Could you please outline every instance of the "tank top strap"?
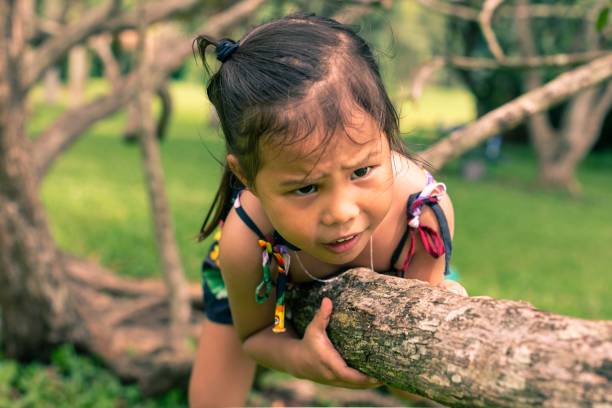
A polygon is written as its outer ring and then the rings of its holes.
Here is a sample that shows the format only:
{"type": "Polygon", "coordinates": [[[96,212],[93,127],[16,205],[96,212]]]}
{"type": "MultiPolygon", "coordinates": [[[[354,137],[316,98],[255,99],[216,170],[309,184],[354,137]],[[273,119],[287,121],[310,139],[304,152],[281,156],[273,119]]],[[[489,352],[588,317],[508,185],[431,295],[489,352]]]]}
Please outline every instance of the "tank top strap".
{"type": "Polygon", "coordinates": [[[407,228],[401,237],[399,242],[392,254],[391,261],[391,269],[397,263],[408,238],[410,238],[408,253],[399,272],[400,273],[405,273],[414,255],[417,234],[427,252],[435,258],[445,255],[445,275],[450,274],[450,259],[452,252],[452,242],[448,222],[444,213],[439,204],[439,196],[446,194],[446,186],[442,183],[438,183],[429,172],[427,172],[428,180],[427,184],[421,192],[410,195],[407,201],[407,228]],[[428,206],[433,211],[439,226],[440,233],[427,226],[420,224],[420,216],[422,212],[423,206],[428,206]]]}
{"type": "Polygon", "coordinates": [[[244,223],[247,227],[257,235],[260,240],[267,240],[266,236],[261,231],[253,220],[247,213],[242,206],[240,201],[240,197],[242,192],[239,192],[235,199],[233,205],[236,212],[239,217],[244,223]]]}
{"type": "Polygon", "coordinates": [[[285,323],[285,294],[288,282],[288,273],[290,265],[290,259],[288,248],[298,250],[298,248],[290,244],[275,231],[270,238],[266,237],[253,220],[244,209],[241,204],[240,199],[241,192],[239,192],[234,201],[234,208],[239,217],[245,224],[250,229],[258,236],[258,244],[261,250],[262,279],[255,290],[255,299],[257,303],[261,304],[267,301],[271,293],[273,285],[276,287],[276,294],[274,320],[273,332],[278,333],[286,332],[285,323]],[[277,275],[276,284],[272,279],[272,272],[273,262],[276,263],[277,275]]]}

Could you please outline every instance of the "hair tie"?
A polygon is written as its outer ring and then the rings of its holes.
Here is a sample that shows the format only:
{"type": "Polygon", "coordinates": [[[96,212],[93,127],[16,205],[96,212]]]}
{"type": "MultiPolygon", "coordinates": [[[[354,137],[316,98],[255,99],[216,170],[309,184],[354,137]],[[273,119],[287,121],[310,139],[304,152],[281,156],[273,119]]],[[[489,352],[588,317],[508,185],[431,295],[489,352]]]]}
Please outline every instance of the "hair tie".
{"type": "Polygon", "coordinates": [[[223,39],[218,42],[216,49],[216,53],[217,59],[223,63],[229,59],[232,54],[239,48],[239,44],[231,39],[223,39]]]}

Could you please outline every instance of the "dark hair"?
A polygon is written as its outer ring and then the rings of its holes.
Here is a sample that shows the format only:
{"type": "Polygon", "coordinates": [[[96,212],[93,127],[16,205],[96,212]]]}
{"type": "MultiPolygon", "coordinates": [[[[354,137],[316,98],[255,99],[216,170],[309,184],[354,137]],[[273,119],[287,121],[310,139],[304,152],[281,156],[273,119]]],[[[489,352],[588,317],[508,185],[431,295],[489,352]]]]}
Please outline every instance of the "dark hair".
{"type": "MultiPolygon", "coordinates": [[[[211,75],[207,88],[207,93],[218,114],[225,139],[227,151],[237,157],[248,183],[252,183],[260,166],[259,150],[261,141],[273,139],[275,143],[294,143],[307,137],[314,131],[321,130],[326,137],[321,145],[339,128],[350,122],[351,111],[361,109],[375,120],[386,136],[392,150],[408,156],[399,134],[399,117],[384,88],[376,61],[367,43],[349,27],[331,19],[309,15],[291,15],[281,19],[260,25],[249,31],[233,48],[228,58],[226,50],[220,59],[224,61],[218,71],[211,75]]],[[[214,231],[220,220],[224,218],[231,204],[232,188],[243,187],[226,164],[220,185],[200,231],[199,240],[203,240],[214,231]]],[[[206,48],[210,45],[219,46],[229,44],[227,39],[218,42],[204,35],[195,38],[194,44],[209,75],[210,70],[205,57],[206,48]]]]}

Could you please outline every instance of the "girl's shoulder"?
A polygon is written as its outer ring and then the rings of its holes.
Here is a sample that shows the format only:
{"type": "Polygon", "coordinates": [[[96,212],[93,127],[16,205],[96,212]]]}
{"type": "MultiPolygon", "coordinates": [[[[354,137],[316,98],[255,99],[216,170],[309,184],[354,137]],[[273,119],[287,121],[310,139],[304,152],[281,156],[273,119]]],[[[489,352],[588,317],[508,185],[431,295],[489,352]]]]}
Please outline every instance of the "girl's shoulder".
{"type": "Polygon", "coordinates": [[[239,215],[236,207],[240,206],[249,219],[254,223],[255,227],[259,229],[263,235],[268,236],[273,232],[272,226],[261,205],[260,201],[254,194],[247,190],[243,190],[239,195],[234,206],[229,212],[223,224],[221,237],[219,243],[221,262],[244,263],[252,263],[254,259],[258,260],[261,255],[261,249],[258,244],[259,237],[255,231],[239,215]]]}

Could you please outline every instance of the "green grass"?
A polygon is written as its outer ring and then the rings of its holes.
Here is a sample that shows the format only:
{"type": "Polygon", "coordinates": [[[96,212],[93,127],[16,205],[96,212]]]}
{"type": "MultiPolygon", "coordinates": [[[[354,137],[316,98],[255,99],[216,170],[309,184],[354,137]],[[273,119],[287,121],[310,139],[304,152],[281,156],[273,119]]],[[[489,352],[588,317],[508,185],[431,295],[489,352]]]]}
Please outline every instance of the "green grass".
{"type": "MultiPolygon", "coordinates": [[[[612,203],[609,175],[612,169],[612,153],[592,155],[579,170],[585,193],[581,199],[572,199],[561,194],[540,190],[534,183],[536,163],[528,148],[505,147],[503,160],[489,167],[485,180],[470,183],[459,176],[460,162],[451,163],[438,177],[447,184],[455,206],[456,226],[453,265],[459,270],[463,283],[471,294],[526,300],[543,309],[569,315],[593,319],[612,319],[612,304],[609,299],[612,280],[609,270],[612,259],[612,224],[609,213],[612,203]]],[[[138,277],[159,275],[159,265],[143,178],[139,147],[122,142],[119,134],[126,116],[119,114],[96,125],[57,160],[42,186],[42,194],[52,232],[61,247],[73,253],[94,259],[123,275],[138,277]]],[[[207,150],[217,157],[222,157],[223,144],[216,129],[208,126],[206,118],[207,106],[202,87],[184,84],[173,84],[175,111],[168,138],[161,147],[168,193],[184,268],[189,280],[198,281],[200,263],[207,249],[207,244],[197,244],[195,238],[217,185],[220,169],[207,150]]],[[[184,405],[184,390],[179,390],[155,400],[142,400],[134,386],[122,386],[94,361],[63,348],[57,352],[52,365],[21,365],[0,357],[0,396],[0,407],[41,405],[56,406],[147,406],[184,405]],[[101,387],[91,388],[92,378],[102,383],[101,387]],[[93,394],[91,405],[83,394],[93,394]]],[[[470,120],[473,114],[473,103],[465,92],[458,90],[430,89],[425,94],[416,113],[407,102],[402,109],[402,130],[407,131],[426,126],[445,126],[470,120]]],[[[61,108],[44,106],[36,95],[32,104],[33,116],[28,125],[33,137],[60,112],[61,108]]],[[[414,132],[417,145],[430,142],[437,133],[427,129],[414,132]]],[[[98,84],[90,90],[92,96],[104,87],[98,84]]]]}
{"type": "MultiPolygon", "coordinates": [[[[448,184],[456,209],[457,223],[453,264],[460,270],[463,281],[471,293],[511,299],[525,299],[543,309],[586,318],[612,318],[612,307],[605,299],[611,280],[605,270],[611,260],[607,246],[612,240],[612,229],[607,209],[612,205],[612,192],[606,179],[612,162],[609,155],[594,155],[582,166],[579,176],[584,185],[586,195],[578,200],[536,188],[531,182],[535,177],[535,161],[528,149],[506,149],[504,160],[492,168],[485,181],[471,184],[458,176],[458,163],[450,165],[441,177],[448,184]]],[[[43,195],[53,233],[62,247],[72,252],[95,259],[122,274],[136,277],[159,275],[157,252],[154,242],[146,193],[144,187],[138,146],[123,143],[118,136],[124,119],[123,115],[116,115],[93,128],[59,159],[44,182],[43,195]]],[[[219,167],[208,150],[218,157],[222,156],[222,143],[217,130],[208,126],[206,119],[207,105],[201,87],[176,83],[174,89],[176,112],[167,141],[161,145],[168,192],[185,271],[191,280],[197,280],[199,264],[206,251],[206,245],[196,243],[195,236],[217,185],[219,167]]],[[[470,100],[464,91],[434,88],[426,91],[420,104],[422,111],[435,111],[440,123],[468,121],[472,111],[464,107],[470,100]],[[438,106],[449,107],[445,114],[438,106]]],[[[36,106],[32,129],[34,134],[56,112],[36,106]]],[[[434,132],[418,132],[417,141],[428,141],[434,132]]]]}
{"type": "Polygon", "coordinates": [[[612,155],[608,153],[591,156],[581,168],[578,175],[586,192],[582,198],[574,199],[559,193],[544,190],[533,182],[536,175],[535,159],[527,148],[505,147],[503,161],[490,167],[487,177],[481,182],[469,182],[458,176],[458,164],[449,167],[441,177],[446,181],[455,205],[456,219],[455,251],[452,262],[460,271],[463,282],[471,294],[486,295],[501,298],[526,300],[542,309],[568,315],[594,319],[612,319],[612,304],[608,301],[612,279],[609,269],[612,258],[609,247],[612,242],[612,224],[608,210],[612,204],[612,193],[607,175],[612,169],[612,155]]]}

